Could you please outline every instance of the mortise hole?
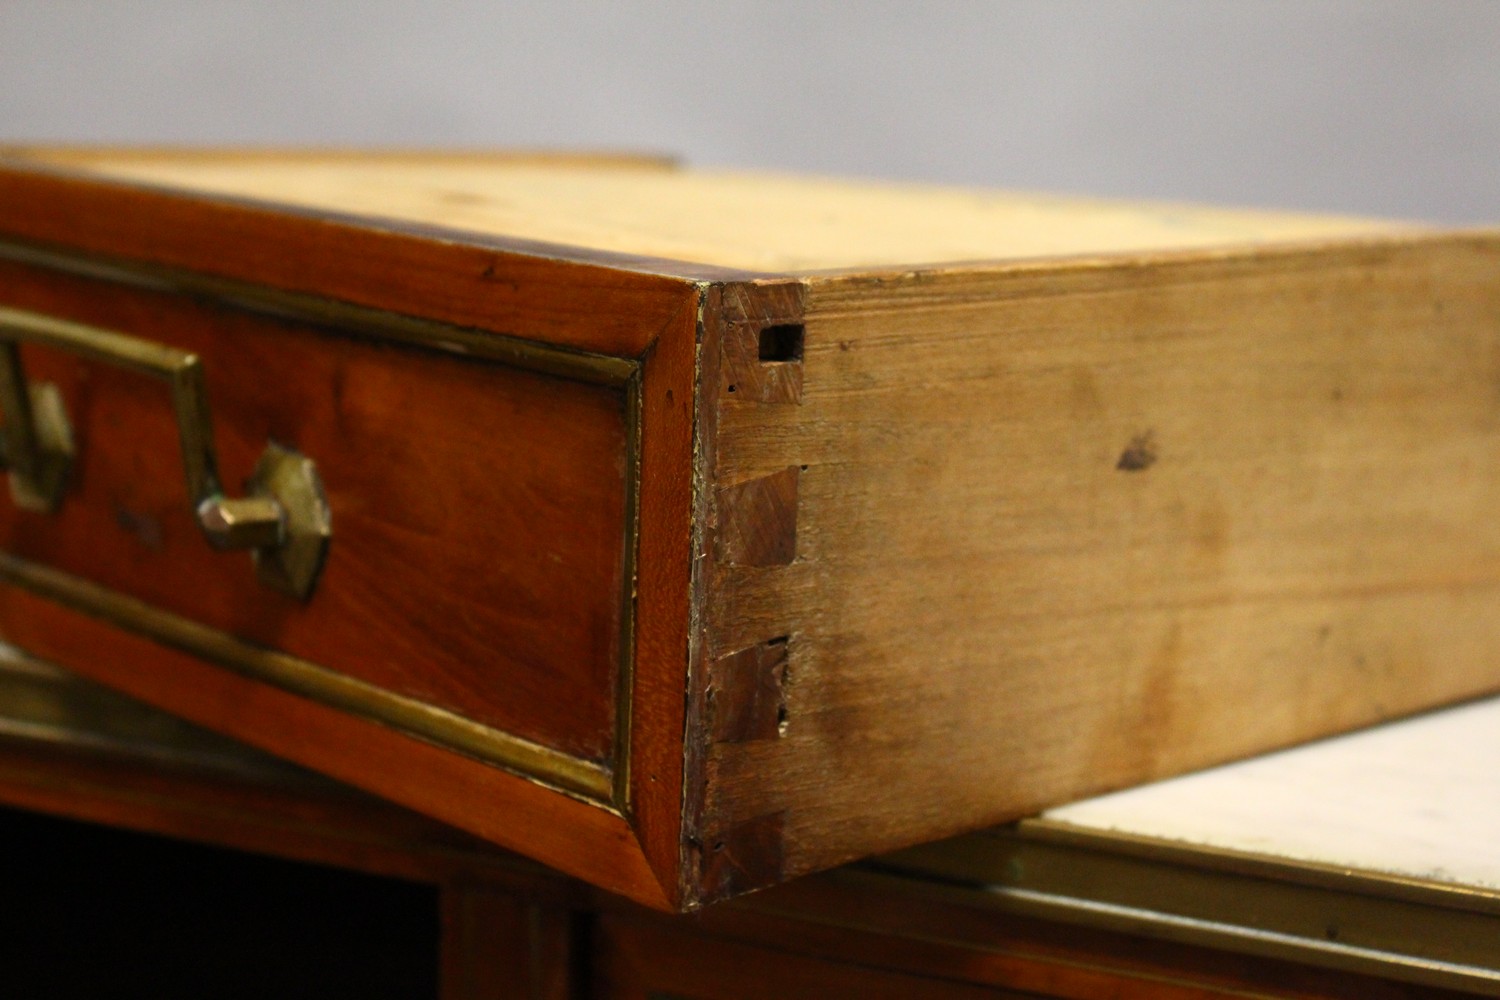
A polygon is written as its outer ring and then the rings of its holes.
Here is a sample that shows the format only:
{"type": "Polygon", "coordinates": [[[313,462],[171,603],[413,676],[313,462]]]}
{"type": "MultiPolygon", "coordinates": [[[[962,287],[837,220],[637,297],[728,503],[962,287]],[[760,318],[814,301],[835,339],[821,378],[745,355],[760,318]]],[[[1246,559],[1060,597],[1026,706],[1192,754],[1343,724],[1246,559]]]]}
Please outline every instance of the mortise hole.
{"type": "Polygon", "coordinates": [[[770,325],[761,329],[759,335],[759,361],[764,362],[791,362],[800,361],[803,355],[804,325],[770,325]]]}

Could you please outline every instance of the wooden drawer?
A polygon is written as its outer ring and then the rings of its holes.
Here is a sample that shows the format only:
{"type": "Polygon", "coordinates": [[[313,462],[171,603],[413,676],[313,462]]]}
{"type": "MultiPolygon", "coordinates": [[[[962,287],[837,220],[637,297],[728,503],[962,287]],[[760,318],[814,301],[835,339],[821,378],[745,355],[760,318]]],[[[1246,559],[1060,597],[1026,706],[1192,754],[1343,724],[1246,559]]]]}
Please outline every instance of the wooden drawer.
{"type": "Polygon", "coordinates": [[[1082,204],[693,174],[646,163],[470,158],[57,153],[13,154],[0,177],[0,316],[31,381],[57,385],[77,453],[56,511],[0,511],[0,638],[150,702],[660,908],[688,908],[862,856],[1014,818],[1045,806],[1494,690],[1500,533],[1488,513],[1500,476],[1494,384],[1500,377],[1500,243],[1485,234],[1439,234],[1348,220],[1082,204]],[[270,446],[315,466],[330,528],[322,570],[306,595],[270,587],[245,553],[214,551],[198,524],[169,385],[46,330],[111,331],[201,363],[219,466],[232,499],[270,446]]]}
{"type": "MultiPolygon", "coordinates": [[[[0,263],[6,317],[64,319],[169,345],[202,360],[224,478],[248,477],[269,444],[312,459],[338,526],[309,600],[268,587],[249,557],[214,550],[193,521],[169,387],[137,372],[48,347],[23,347],[27,374],[60,389],[79,451],[65,500],[56,511],[0,510],[11,574],[62,603],[218,659],[237,670],[484,758],[527,766],[583,793],[607,795],[615,744],[630,535],[626,520],[636,481],[633,366],[541,348],[505,352],[505,364],[423,348],[421,342],[465,337],[440,325],[408,325],[412,345],[381,343],[379,322],[284,306],[276,318],[206,299],[13,263],[0,263]]],[[[13,626],[18,641],[31,642],[25,618],[13,626]]]]}

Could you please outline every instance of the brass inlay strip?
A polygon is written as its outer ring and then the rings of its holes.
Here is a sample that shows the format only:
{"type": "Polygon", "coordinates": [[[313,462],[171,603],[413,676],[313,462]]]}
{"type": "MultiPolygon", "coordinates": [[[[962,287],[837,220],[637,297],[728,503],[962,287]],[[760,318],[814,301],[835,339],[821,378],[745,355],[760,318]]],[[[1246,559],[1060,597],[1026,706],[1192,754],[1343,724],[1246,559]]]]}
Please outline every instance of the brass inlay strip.
{"type": "Polygon", "coordinates": [[[623,386],[639,371],[638,360],[571,349],[527,339],[408,316],[336,300],[260,286],[206,274],[43,247],[0,239],[0,259],[143,289],[203,298],[258,314],[331,328],[338,333],[393,341],[478,359],[500,362],[516,368],[597,384],[623,386]]]}
{"type": "Polygon", "coordinates": [[[903,851],[867,865],[875,869],[943,880],[972,902],[1025,915],[1500,997],[1500,909],[1493,894],[1382,877],[1378,873],[1313,870],[1276,858],[1201,852],[1189,845],[1147,845],[1134,838],[1105,833],[1089,834],[1044,821],[1027,821],[1015,829],[990,832],[903,851]]]}
{"type": "Polygon", "coordinates": [[[0,643],[0,738],[124,756],[302,786],[336,787],[330,780],[148,706],[0,643]]]}
{"type": "Polygon", "coordinates": [[[613,790],[609,769],[480,724],[459,715],[277,651],[256,647],[225,633],[68,574],[0,552],[0,580],[142,636],[216,664],[234,672],[484,761],[521,772],[564,790],[609,803],[613,790]]]}
{"type": "Polygon", "coordinates": [[[612,752],[613,774],[612,800],[616,809],[628,816],[630,812],[632,709],[633,704],[637,561],[641,476],[642,376],[638,373],[625,384],[625,421],[627,462],[625,489],[625,547],[622,555],[623,605],[620,615],[619,650],[615,697],[615,728],[612,752]]]}

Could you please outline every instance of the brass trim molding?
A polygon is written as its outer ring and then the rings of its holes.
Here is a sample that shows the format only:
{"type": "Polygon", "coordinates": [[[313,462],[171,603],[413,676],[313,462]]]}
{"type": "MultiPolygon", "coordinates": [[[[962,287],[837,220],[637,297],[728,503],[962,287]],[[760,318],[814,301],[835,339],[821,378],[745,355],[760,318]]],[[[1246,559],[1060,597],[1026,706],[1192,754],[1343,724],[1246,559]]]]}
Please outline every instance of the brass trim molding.
{"type": "Polygon", "coordinates": [[[281,652],[259,648],[218,630],[58,570],[0,552],[1,581],[240,674],[490,763],[499,765],[575,793],[609,802],[612,791],[610,769],[480,724],[459,715],[281,652]]]}
{"type": "Polygon", "coordinates": [[[627,463],[625,490],[625,542],[622,566],[624,589],[620,618],[619,641],[615,698],[615,727],[612,751],[612,804],[621,814],[629,816],[631,809],[631,739],[633,728],[633,699],[635,675],[635,638],[637,571],[641,477],[641,429],[643,418],[642,377],[638,367],[636,372],[625,384],[625,424],[627,463]]]}
{"type": "Polygon", "coordinates": [[[175,649],[179,649],[239,674],[399,731],[624,814],[629,810],[629,769],[634,668],[634,632],[641,452],[641,360],[581,351],[504,334],[463,327],[177,269],[0,239],[0,260],[148,290],[186,296],[269,317],[315,326],[336,334],[403,344],[565,379],[622,389],[627,462],[620,651],[616,666],[615,723],[610,760],[601,763],[575,757],[288,654],[251,645],[221,631],[55,569],[0,552],[0,580],[175,649]]]}
{"type": "Polygon", "coordinates": [[[879,872],[939,881],[972,903],[1034,917],[1287,960],[1426,985],[1500,997],[1500,892],[1366,872],[1337,870],[1275,858],[1088,830],[1046,820],[1027,820],[1016,826],[910,849],[864,865],[879,872]]]}
{"type": "Polygon", "coordinates": [[[323,327],[337,333],[411,345],[465,357],[503,363],[511,367],[585,382],[621,387],[638,374],[639,360],[589,352],[528,340],[521,337],[453,325],[316,296],[270,288],[196,272],[0,239],[0,260],[143,289],[205,299],[253,313],[323,327]]]}
{"type": "Polygon", "coordinates": [[[335,782],[211,731],[182,720],[0,643],[0,739],[170,764],[180,767],[271,781],[281,785],[327,788],[339,787],[335,782]]]}

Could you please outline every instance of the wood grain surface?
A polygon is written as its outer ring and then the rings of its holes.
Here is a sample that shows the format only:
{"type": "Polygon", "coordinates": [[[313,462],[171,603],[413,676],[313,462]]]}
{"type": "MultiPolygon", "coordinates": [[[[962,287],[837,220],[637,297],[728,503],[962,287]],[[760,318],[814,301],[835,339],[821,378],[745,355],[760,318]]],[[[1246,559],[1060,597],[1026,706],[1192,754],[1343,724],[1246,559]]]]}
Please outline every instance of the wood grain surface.
{"type": "Polygon", "coordinates": [[[0,296],[10,306],[88,323],[194,352],[204,363],[224,477],[233,492],[270,440],[313,457],[329,497],[335,535],[317,591],[306,604],[260,586],[245,553],[216,553],[200,537],[184,487],[174,419],[166,387],[153,380],[50,350],[23,350],[30,379],[58,384],[67,402],[80,454],[66,502],[55,514],[33,514],[0,504],[0,543],[13,554],[75,574],[261,646],[274,648],[583,759],[606,762],[612,754],[627,532],[625,399],[622,391],[419,350],[379,344],[161,294],[0,264],[0,296]]]}
{"type": "Polygon", "coordinates": [[[75,256],[84,274],[141,270],[142,281],[117,288],[100,279],[6,263],[4,291],[15,303],[190,345],[204,353],[227,482],[233,487],[270,435],[299,447],[319,461],[335,507],[334,558],[311,605],[299,608],[256,586],[246,557],[208,553],[178,510],[185,507],[165,391],[43,351],[26,352],[33,374],[67,384],[75,421],[88,431],[79,488],[101,502],[124,490],[134,504],[81,506],[76,491],[64,516],[91,525],[89,540],[68,541],[10,512],[12,546],[49,559],[70,552],[68,567],[238,632],[282,646],[321,605],[360,604],[346,634],[304,626],[302,651],[341,650],[339,669],[489,720],[509,733],[597,762],[614,781],[607,802],[589,803],[493,766],[244,679],[15,590],[5,591],[5,634],[12,641],[183,716],[424,811],[654,906],[679,906],[684,691],[687,660],[698,292],[694,283],[644,273],[632,263],[528,254],[523,241],[454,241],[441,234],[85,180],[58,172],[0,169],[7,236],[75,256]],[[638,391],[541,375],[463,356],[463,342],[426,350],[368,340],[212,303],[237,296],[235,283],[404,316],[457,325],[462,338],[494,333],[567,351],[593,351],[638,367],[638,391]],[[624,425],[639,419],[640,495],[625,490],[624,425]],[[637,549],[625,551],[626,524],[636,524],[637,549]],[[619,627],[629,601],[635,628],[619,627]]]}
{"type": "Polygon", "coordinates": [[[103,154],[85,159],[73,151],[52,158],[43,150],[30,150],[20,164],[57,164],[113,180],[395,222],[697,265],[775,273],[884,268],[947,262],[1180,250],[1357,236],[1419,228],[1351,218],[1010,193],[911,184],[699,170],[600,169],[598,163],[471,161],[372,156],[363,158],[152,156],[103,154]]]}
{"type": "Polygon", "coordinates": [[[1461,238],[1211,257],[818,280],[808,286],[801,404],[767,404],[722,392],[717,416],[716,479],[733,484],[800,468],[794,561],[776,566],[719,562],[708,601],[709,661],[726,662],[775,637],[787,637],[780,738],[711,742],[704,772],[704,829],[732,831],[774,815],[782,833],[780,878],[892,847],[1019,817],[1050,805],[1386,719],[1500,688],[1500,530],[1488,512],[1499,487],[1500,243],[1491,238],[1461,238]]]}
{"type": "Polygon", "coordinates": [[[662,274],[659,262],[583,248],[567,248],[509,237],[462,234],[430,226],[383,224],[322,211],[150,188],[38,165],[30,161],[0,161],[0,203],[6,210],[0,228],[10,237],[90,254],[164,266],[600,353],[636,357],[643,356],[683,306],[684,282],[662,274]]]}
{"type": "Polygon", "coordinates": [[[11,261],[0,266],[6,302],[153,337],[203,354],[228,482],[273,438],[318,460],[334,506],[333,554],[318,594],[304,607],[259,589],[242,557],[210,553],[187,520],[169,413],[159,387],[46,351],[26,351],[33,372],[63,385],[84,450],[72,498],[55,519],[0,512],[7,550],[607,769],[610,801],[588,802],[402,733],[253,682],[10,588],[0,598],[5,638],[159,705],[658,907],[691,907],[875,852],[996,822],[1061,802],[1500,688],[1487,654],[1499,637],[1500,537],[1488,512],[1500,479],[1495,236],[1437,236],[1390,223],[665,170],[653,163],[426,156],[19,152],[0,168],[4,239],[80,256],[72,275],[11,261]],[[245,310],[216,291],[225,280],[589,356],[606,356],[639,372],[626,388],[541,375],[462,355],[462,343],[424,350],[245,310]],[[100,267],[144,266],[145,284],[111,285],[100,267]],[[638,427],[640,486],[630,488],[627,428],[638,427]]]}
{"type": "Polygon", "coordinates": [[[616,812],[401,733],[265,685],[253,683],[189,655],[165,647],[19,590],[6,596],[16,644],[119,691],[241,741],[317,769],[324,774],[478,835],[595,884],[655,907],[674,908],[673,885],[664,886],[646,860],[635,829],[616,812]]]}
{"type": "Polygon", "coordinates": [[[600,936],[599,979],[594,997],[624,1000],[652,1000],[658,996],[691,997],[695,1000],[758,1000],[772,996],[789,1000],[819,1000],[830,997],[859,997],[875,1000],[1021,1000],[1023,994],[971,985],[942,978],[924,978],[853,964],[840,964],[726,940],[688,936],[661,927],[638,926],[632,921],[606,919],[600,936]]]}

